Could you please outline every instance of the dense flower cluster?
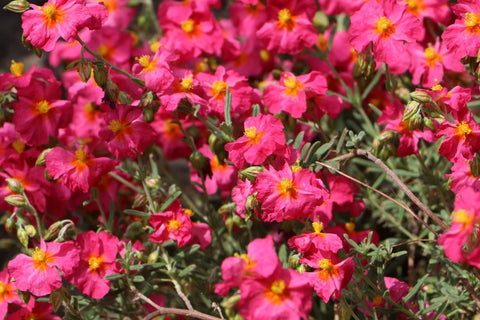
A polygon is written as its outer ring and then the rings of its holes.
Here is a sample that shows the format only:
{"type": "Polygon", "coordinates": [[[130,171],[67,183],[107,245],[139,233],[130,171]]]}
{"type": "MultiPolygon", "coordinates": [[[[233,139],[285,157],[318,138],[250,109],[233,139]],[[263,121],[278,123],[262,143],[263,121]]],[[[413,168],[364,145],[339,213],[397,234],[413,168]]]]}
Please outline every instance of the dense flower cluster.
{"type": "MultiPolygon", "coordinates": [[[[25,45],[48,54],[50,66],[67,68],[57,77],[51,68],[33,66],[27,71],[23,63],[12,61],[10,71],[0,75],[0,206],[8,233],[15,232],[24,250],[2,266],[0,274],[0,319],[59,319],[61,315],[93,317],[87,312],[117,312],[131,319],[143,317],[152,305],[161,311],[157,304],[179,306],[182,300],[193,313],[187,294],[202,291],[195,303],[220,301],[229,318],[260,319],[307,319],[321,309],[379,319],[383,311],[391,309],[392,319],[444,319],[446,308],[459,309],[455,302],[430,299],[432,288],[413,283],[416,272],[430,273],[412,268],[416,250],[409,248],[408,284],[379,260],[396,258],[388,238],[389,222],[410,238],[407,242],[397,241],[396,246],[430,241],[465,273],[480,269],[480,128],[472,102],[477,103],[480,42],[480,4],[473,0],[374,0],[364,1],[318,0],[236,0],[224,9],[220,0],[161,1],[155,13],[151,1],[101,0],[49,0],[40,6],[17,0],[8,5],[20,11],[25,45]],[[387,212],[390,208],[377,203],[373,195],[360,190],[361,181],[343,173],[347,159],[365,155],[377,164],[384,162],[360,148],[364,133],[351,134],[364,129],[370,137],[372,150],[379,158],[418,159],[424,167],[452,164],[436,178],[445,180],[415,190],[429,195],[423,198],[441,197],[443,207],[421,208],[414,193],[406,193],[437,225],[430,227],[426,217],[419,217],[407,204],[395,202],[411,216],[385,214],[378,222],[374,211],[387,212]],[[431,143],[438,146],[432,157],[421,150],[431,143]],[[171,164],[180,164],[179,172],[171,171],[171,164]],[[444,214],[453,202],[453,214],[444,214]]],[[[383,176],[375,179],[368,188],[392,201],[392,197],[376,189],[385,186],[383,176]]],[[[421,178],[405,170],[384,170],[385,174],[421,178]]],[[[379,171],[362,168],[356,173],[368,179],[379,171]]],[[[434,256],[434,248],[421,254],[434,256]]],[[[476,286],[466,293],[475,296],[476,286]]]]}

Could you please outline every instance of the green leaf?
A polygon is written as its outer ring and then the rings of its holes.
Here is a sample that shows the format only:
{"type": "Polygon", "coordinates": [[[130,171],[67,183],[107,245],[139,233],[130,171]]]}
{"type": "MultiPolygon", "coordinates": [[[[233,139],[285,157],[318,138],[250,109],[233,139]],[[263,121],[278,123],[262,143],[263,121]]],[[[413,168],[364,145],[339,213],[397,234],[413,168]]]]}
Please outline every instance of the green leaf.
{"type": "Polygon", "coordinates": [[[182,193],[182,191],[181,190],[177,190],[163,203],[159,210],[159,212],[162,212],[168,208],[182,193]]]}
{"type": "Polygon", "coordinates": [[[132,265],[128,268],[131,270],[139,270],[143,269],[145,265],[139,264],[135,265],[132,265]]]}
{"type": "Polygon", "coordinates": [[[225,101],[225,107],[224,111],[225,123],[228,127],[231,127],[232,126],[231,113],[231,104],[232,96],[229,91],[229,87],[227,86],[226,90],[225,101]]]}
{"type": "Polygon", "coordinates": [[[50,294],[50,295],[49,299],[54,311],[56,312],[61,307],[64,298],[62,292],[61,293],[62,288],[60,288],[55,290],[50,294]]]}
{"type": "Polygon", "coordinates": [[[417,293],[429,275],[427,274],[425,274],[422,278],[418,280],[418,281],[415,285],[402,300],[405,303],[417,293]]]}
{"type": "Polygon", "coordinates": [[[260,112],[260,106],[258,104],[254,104],[252,107],[253,111],[252,112],[252,117],[256,117],[260,112]]]}
{"type": "Polygon", "coordinates": [[[124,274],[117,273],[113,274],[107,275],[103,278],[106,280],[114,280],[122,278],[126,275],[124,274]]]}
{"type": "Polygon", "coordinates": [[[125,209],[123,212],[126,214],[134,215],[142,217],[148,217],[151,215],[148,213],[136,210],[130,209],[125,209]]]}
{"type": "Polygon", "coordinates": [[[305,143],[301,151],[300,158],[299,158],[302,162],[303,160],[303,158],[304,160],[310,148],[311,144],[312,143],[308,142],[306,143],[305,143]]]}
{"type": "Polygon", "coordinates": [[[145,278],[143,276],[139,275],[135,275],[133,278],[133,282],[144,282],[145,280],[145,278]]]}
{"type": "Polygon", "coordinates": [[[179,273],[179,277],[182,278],[186,276],[191,273],[195,268],[196,270],[196,265],[194,264],[192,264],[188,266],[179,273]]]}
{"type": "Polygon", "coordinates": [[[302,142],[303,140],[304,135],[304,131],[301,131],[297,136],[295,139],[293,147],[294,149],[299,150],[302,142]]]}

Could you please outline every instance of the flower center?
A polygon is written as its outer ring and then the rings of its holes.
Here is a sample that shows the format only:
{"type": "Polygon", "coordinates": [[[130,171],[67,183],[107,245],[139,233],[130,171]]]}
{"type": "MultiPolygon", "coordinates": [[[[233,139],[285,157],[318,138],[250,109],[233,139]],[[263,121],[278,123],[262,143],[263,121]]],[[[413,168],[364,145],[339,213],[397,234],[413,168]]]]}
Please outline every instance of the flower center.
{"type": "Polygon", "coordinates": [[[460,209],[452,213],[453,217],[453,222],[461,224],[463,224],[461,230],[464,231],[471,228],[473,224],[473,220],[474,216],[472,213],[470,213],[463,209],[460,209]]]}
{"type": "Polygon", "coordinates": [[[314,233],[319,234],[321,234],[323,229],[323,223],[321,222],[314,222],[313,221],[312,226],[314,229],[314,233]]]}
{"type": "Polygon", "coordinates": [[[41,100],[35,104],[35,109],[38,113],[42,114],[46,114],[50,110],[50,106],[47,100],[41,100]]]}
{"type": "Polygon", "coordinates": [[[264,295],[267,299],[275,305],[279,305],[283,302],[286,297],[287,299],[287,291],[286,293],[287,287],[285,281],[281,280],[275,280],[271,285],[266,291],[264,295]]]}
{"type": "Polygon", "coordinates": [[[182,133],[180,128],[178,124],[177,124],[171,120],[166,120],[165,123],[164,132],[167,137],[171,140],[178,140],[182,137],[182,133]]]}
{"type": "Polygon", "coordinates": [[[383,298],[380,296],[375,296],[372,301],[372,302],[376,307],[380,306],[383,301],[383,298]]]}
{"type": "Polygon", "coordinates": [[[249,254],[241,254],[239,257],[246,262],[246,264],[244,268],[245,271],[250,270],[256,267],[256,261],[252,259],[247,255],[249,254]]]}
{"type": "Polygon", "coordinates": [[[466,30],[467,32],[472,34],[479,35],[480,33],[480,14],[473,13],[468,11],[465,15],[464,24],[465,22],[466,30]]]}
{"type": "Polygon", "coordinates": [[[304,86],[302,82],[297,81],[295,77],[293,76],[286,76],[283,82],[286,88],[285,89],[285,95],[293,97],[297,97],[298,93],[299,90],[304,88],[304,86]]]}
{"type": "Polygon", "coordinates": [[[287,178],[283,178],[277,185],[277,189],[280,194],[281,198],[286,198],[295,199],[297,194],[297,187],[293,182],[292,180],[287,178]]]}
{"type": "Polygon", "coordinates": [[[429,47],[425,49],[425,54],[426,64],[427,64],[429,68],[433,68],[435,66],[436,62],[444,60],[443,59],[443,58],[439,53],[435,52],[435,49],[431,47],[429,47]]]}
{"type": "Polygon", "coordinates": [[[212,85],[211,93],[215,99],[219,99],[217,100],[223,99],[226,93],[227,83],[223,81],[219,80],[215,80],[212,85]]]}
{"type": "Polygon", "coordinates": [[[52,257],[51,253],[43,251],[43,250],[36,247],[33,253],[32,254],[33,263],[34,267],[35,268],[41,271],[45,271],[47,269],[48,265],[54,262],[54,258],[52,257]]]}
{"type": "Polygon", "coordinates": [[[294,29],[296,24],[295,22],[295,18],[290,10],[286,8],[284,8],[278,12],[278,16],[277,25],[278,29],[290,31],[294,29]]]}
{"type": "Polygon", "coordinates": [[[143,68],[141,72],[150,72],[154,70],[155,70],[156,64],[156,60],[152,59],[150,62],[150,56],[148,55],[142,55],[138,60],[139,63],[143,68]]]}
{"type": "Polygon", "coordinates": [[[425,6],[422,0],[406,0],[407,4],[407,12],[408,12],[416,16],[419,16],[420,12],[425,10],[425,6]]]}
{"type": "Polygon", "coordinates": [[[13,296],[14,289],[12,285],[7,283],[2,283],[4,282],[0,281],[0,303],[2,303],[7,299],[11,299],[13,296]]]}
{"type": "Polygon", "coordinates": [[[13,60],[12,60],[10,68],[11,73],[18,77],[22,75],[24,68],[24,64],[20,62],[18,63],[13,60]]]}
{"type": "Polygon", "coordinates": [[[228,167],[227,163],[222,164],[221,165],[217,156],[214,156],[212,160],[210,162],[211,168],[213,172],[218,172],[218,171],[222,172],[226,170],[228,167]]]}
{"type": "Polygon", "coordinates": [[[395,27],[392,22],[392,21],[388,19],[384,16],[382,16],[377,22],[374,31],[378,34],[383,38],[385,39],[390,37],[395,31],[395,27]]]}
{"type": "Polygon", "coordinates": [[[454,130],[455,131],[457,136],[459,136],[462,140],[466,139],[466,137],[472,133],[472,129],[470,127],[467,122],[463,121],[462,122],[458,124],[454,130]]]}
{"type": "Polygon", "coordinates": [[[195,24],[193,20],[191,19],[187,19],[189,20],[182,21],[181,24],[181,28],[185,33],[189,34],[193,33],[195,26],[195,24]]]}
{"type": "Polygon", "coordinates": [[[177,230],[181,227],[181,222],[177,219],[173,219],[175,220],[170,220],[168,224],[168,230],[169,232],[173,232],[177,230]]]}
{"type": "Polygon", "coordinates": [[[345,224],[345,228],[347,232],[348,233],[350,234],[355,232],[355,224],[352,222],[348,222],[346,223],[345,224]]]}
{"type": "Polygon", "coordinates": [[[330,259],[321,259],[318,264],[319,268],[321,269],[318,273],[319,278],[324,281],[327,281],[329,278],[338,276],[338,268],[333,264],[332,263],[330,259]]]}
{"type": "Polygon", "coordinates": [[[187,92],[193,89],[193,76],[194,75],[190,74],[186,77],[182,78],[181,85],[181,87],[182,91],[187,92]]]}
{"type": "Polygon", "coordinates": [[[41,10],[43,10],[43,20],[45,24],[46,24],[48,28],[52,28],[56,26],[56,24],[61,23],[65,18],[65,13],[62,9],[58,8],[53,4],[47,4],[43,7],[40,7],[41,10]]]}
{"type": "Polygon", "coordinates": [[[247,144],[252,145],[257,145],[261,142],[260,141],[264,134],[261,131],[257,132],[256,127],[250,127],[245,129],[244,134],[249,138],[249,142],[248,140],[247,144]]]}
{"type": "Polygon", "coordinates": [[[91,256],[88,260],[89,270],[94,272],[98,272],[104,269],[105,268],[104,257],[102,256],[91,256]]]}

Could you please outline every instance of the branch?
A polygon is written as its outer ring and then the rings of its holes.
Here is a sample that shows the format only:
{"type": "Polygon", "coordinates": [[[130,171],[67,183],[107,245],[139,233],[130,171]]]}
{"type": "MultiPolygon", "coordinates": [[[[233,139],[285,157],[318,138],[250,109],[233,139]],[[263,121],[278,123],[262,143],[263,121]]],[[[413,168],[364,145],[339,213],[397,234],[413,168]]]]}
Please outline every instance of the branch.
{"type": "Polygon", "coordinates": [[[142,319],[146,320],[150,320],[160,315],[172,314],[185,316],[203,320],[221,320],[223,319],[217,317],[202,313],[198,311],[194,310],[189,310],[173,308],[159,307],[160,308],[156,311],[150,313],[145,317],[142,319]]]}
{"type": "MultiPolygon", "coordinates": [[[[361,149],[357,149],[355,154],[365,157],[379,166],[400,188],[411,200],[435,222],[443,229],[446,230],[447,226],[443,222],[443,221],[436,216],[429,208],[418,199],[400,179],[394,172],[379,159],[369,152],[361,149]]],[[[414,216],[417,220],[419,219],[415,214],[414,216]]],[[[425,224],[422,219],[421,221],[425,224]]]]}
{"type": "Polygon", "coordinates": [[[339,174],[365,187],[379,194],[389,200],[393,202],[408,212],[416,219],[420,222],[438,238],[439,234],[429,226],[429,224],[424,221],[412,210],[406,205],[396,200],[388,195],[377,189],[347,174],[346,174],[339,170],[325,163],[320,162],[316,162],[319,164],[329,169],[334,171],[339,174]]]}

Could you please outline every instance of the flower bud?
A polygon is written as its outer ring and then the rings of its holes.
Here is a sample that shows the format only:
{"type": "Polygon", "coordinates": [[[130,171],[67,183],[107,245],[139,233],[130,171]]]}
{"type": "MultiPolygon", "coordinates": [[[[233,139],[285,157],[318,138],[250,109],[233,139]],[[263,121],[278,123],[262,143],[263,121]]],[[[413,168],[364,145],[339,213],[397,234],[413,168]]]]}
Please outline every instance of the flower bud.
{"type": "Polygon", "coordinates": [[[110,104],[111,108],[114,108],[119,96],[119,89],[117,85],[113,81],[109,80],[106,82],[105,91],[105,95],[104,99],[110,104]]]}
{"type": "Polygon", "coordinates": [[[403,101],[405,102],[409,100],[409,92],[407,88],[403,87],[400,87],[395,90],[395,94],[403,101]]]}
{"type": "Polygon", "coordinates": [[[27,202],[24,196],[19,194],[13,194],[5,197],[5,201],[9,204],[15,207],[25,207],[27,204],[27,202]]]}
{"type": "Polygon", "coordinates": [[[478,154],[475,154],[474,158],[470,161],[469,160],[469,165],[472,176],[476,178],[480,176],[480,158],[478,154]]]}
{"type": "Polygon", "coordinates": [[[14,178],[8,178],[4,180],[7,182],[7,183],[10,190],[15,193],[22,193],[24,190],[23,184],[21,182],[14,178]]]}
{"type": "Polygon", "coordinates": [[[90,78],[92,73],[92,65],[90,61],[80,61],[77,65],[77,71],[80,77],[83,82],[87,82],[90,78]]]}
{"type": "Polygon", "coordinates": [[[418,130],[416,129],[423,131],[424,124],[423,121],[423,117],[419,114],[417,114],[410,118],[409,125],[409,130],[411,131],[418,130]]]}
{"type": "Polygon", "coordinates": [[[134,198],[133,205],[132,203],[132,208],[134,208],[134,209],[143,207],[147,204],[147,200],[145,195],[143,194],[137,194],[134,198]]]}
{"type": "Polygon", "coordinates": [[[15,0],[13,1],[12,1],[3,7],[4,10],[8,10],[15,13],[22,13],[29,9],[30,7],[30,3],[25,0],[15,0]]]}
{"type": "Polygon", "coordinates": [[[423,119],[423,123],[425,127],[433,131],[437,130],[436,129],[435,126],[433,122],[430,118],[424,117],[423,119]]]}
{"type": "Polygon", "coordinates": [[[177,107],[177,109],[180,113],[185,114],[193,114],[194,112],[193,106],[190,101],[186,98],[182,98],[179,103],[177,107]]]}
{"type": "Polygon", "coordinates": [[[10,217],[5,222],[5,229],[7,233],[12,234],[14,230],[15,224],[14,220],[10,217]]]}
{"type": "Polygon", "coordinates": [[[298,267],[299,265],[299,259],[298,255],[291,255],[289,258],[288,262],[290,267],[290,268],[294,269],[298,267]]]}
{"type": "Polygon", "coordinates": [[[256,198],[256,194],[254,194],[248,196],[245,202],[245,210],[248,211],[252,212],[259,204],[257,199],[256,198]]]}
{"type": "Polygon", "coordinates": [[[150,123],[154,120],[154,116],[155,114],[152,108],[146,107],[143,111],[143,120],[148,123],[150,123]]]}
{"type": "Polygon", "coordinates": [[[63,221],[58,221],[50,225],[45,236],[44,235],[44,240],[48,241],[56,238],[63,225],[63,221]]]}
{"type": "Polygon", "coordinates": [[[195,151],[190,155],[189,159],[192,165],[200,174],[207,175],[211,176],[212,173],[209,159],[207,158],[201,153],[197,151],[195,151]]]}
{"type": "MultiPolygon", "coordinates": [[[[133,101],[132,97],[127,93],[124,91],[120,91],[118,97],[118,101],[119,99],[120,104],[125,105],[130,105],[133,101]]],[[[153,119],[152,120],[153,122],[153,119]]]]}
{"type": "Polygon", "coordinates": [[[367,51],[363,51],[357,54],[357,61],[355,62],[354,67],[353,73],[355,78],[363,77],[364,78],[369,78],[374,72],[376,67],[376,63],[371,53],[367,51]]]}
{"type": "Polygon", "coordinates": [[[275,80],[279,81],[281,76],[281,71],[278,69],[274,69],[272,72],[272,76],[275,80]]]}
{"type": "Polygon", "coordinates": [[[44,149],[37,158],[36,163],[35,161],[35,166],[44,166],[45,164],[46,155],[53,149],[51,148],[47,148],[49,149],[44,149]]]}
{"type": "Polygon", "coordinates": [[[106,84],[108,79],[108,72],[104,65],[100,63],[99,63],[95,66],[94,71],[94,78],[97,85],[103,88],[106,84]]]}
{"type": "Polygon", "coordinates": [[[145,184],[151,189],[158,189],[160,185],[160,181],[159,177],[147,177],[145,180],[145,184]]]}
{"type": "Polygon", "coordinates": [[[405,121],[412,118],[413,116],[417,115],[421,107],[421,104],[417,101],[412,100],[410,101],[409,101],[405,108],[402,119],[402,121],[405,121]]]}
{"type": "Polygon", "coordinates": [[[423,103],[429,103],[432,99],[430,95],[427,92],[418,90],[410,93],[410,98],[413,100],[423,103]]]}
{"type": "Polygon", "coordinates": [[[296,269],[297,272],[302,273],[306,272],[307,270],[307,266],[303,264],[300,264],[296,269]]]}
{"type": "Polygon", "coordinates": [[[230,202],[230,203],[223,204],[218,210],[218,213],[223,216],[234,213],[236,209],[236,205],[234,202],[230,202]]]}
{"type": "Polygon", "coordinates": [[[247,179],[251,181],[252,182],[254,182],[256,179],[257,174],[264,171],[264,168],[261,166],[252,166],[240,171],[239,172],[239,177],[243,180],[247,179]]]}
{"type": "Polygon", "coordinates": [[[22,245],[26,248],[28,247],[29,239],[28,235],[24,228],[23,227],[19,227],[17,230],[17,237],[22,245]]]}
{"type": "Polygon", "coordinates": [[[147,263],[155,263],[157,260],[159,256],[158,252],[156,251],[154,251],[149,254],[147,259],[147,263]]]}
{"type": "Polygon", "coordinates": [[[313,19],[313,25],[317,28],[321,28],[319,29],[323,30],[327,29],[330,24],[328,17],[323,11],[317,11],[313,19]]]}
{"type": "Polygon", "coordinates": [[[32,225],[30,224],[26,226],[25,225],[25,230],[28,236],[28,237],[32,238],[36,236],[37,232],[36,228],[32,225]]]}

